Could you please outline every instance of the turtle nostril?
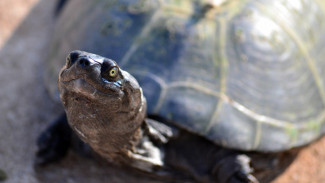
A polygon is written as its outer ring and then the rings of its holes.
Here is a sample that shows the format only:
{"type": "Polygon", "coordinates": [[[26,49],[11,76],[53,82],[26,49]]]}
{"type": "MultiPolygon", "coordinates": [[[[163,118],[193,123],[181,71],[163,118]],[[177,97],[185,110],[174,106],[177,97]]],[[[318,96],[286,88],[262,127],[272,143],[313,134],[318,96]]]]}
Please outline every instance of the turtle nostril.
{"type": "Polygon", "coordinates": [[[84,62],[85,66],[89,66],[90,64],[91,63],[87,60],[85,60],[85,64],[84,62]]]}
{"type": "Polygon", "coordinates": [[[90,61],[84,58],[83,58],[79,60],[79,65],[84,68],[88,67],[89,65],[90,67],[90,61]]]}
{"type": "Polygon", "coordinates": [[[82,53],[79,51],[72,51],[69,55],[69,60],[70,58],[71,65],[75,63],[75,61],[80,57],[78,56],[82,53]]]}

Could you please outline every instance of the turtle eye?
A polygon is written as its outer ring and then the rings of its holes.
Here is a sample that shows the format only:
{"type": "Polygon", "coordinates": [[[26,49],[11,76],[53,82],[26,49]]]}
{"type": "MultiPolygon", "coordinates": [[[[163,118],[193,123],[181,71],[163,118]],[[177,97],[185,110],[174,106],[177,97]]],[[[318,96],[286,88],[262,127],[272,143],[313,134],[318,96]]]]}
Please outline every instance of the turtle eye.
{"type": "Polygon", "coordinates": [[[115,67],[112,67],[109,71],[109,76],[112,77],[116,77],[118,73],[118,68],[114,66],[115,67]]]}

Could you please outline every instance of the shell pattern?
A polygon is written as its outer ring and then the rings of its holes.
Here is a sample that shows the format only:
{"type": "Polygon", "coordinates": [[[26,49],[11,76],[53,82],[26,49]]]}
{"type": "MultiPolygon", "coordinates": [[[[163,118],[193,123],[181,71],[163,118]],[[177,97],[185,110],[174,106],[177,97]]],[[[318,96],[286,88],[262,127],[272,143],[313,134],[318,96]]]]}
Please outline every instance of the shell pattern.
{"type": "Polygon", "coordinates": [[[116,60],[122,69],[126,70],[136,77],[142,87],[148,102],[148,113],[158,115],[174,121],[183,128],[206,137],[218,144],[235,149],[261,151],[267,152],[284,150],[309,143],[324,133],[325,129],[325,13],[325,3],[315,0],[298,0],[294,1],[284,0],[271,1],[265,0],[247,0],[243,1],[231,0],[212,5],[210,0],[99,0],[95,1],[79,0],[72,0],[58,20],[50,52],[48,72],[48,81],[51,92],[56,90],[55,82],[59,68],[63,65],[66,53],[75,49],[86,50],[116,60]]]}

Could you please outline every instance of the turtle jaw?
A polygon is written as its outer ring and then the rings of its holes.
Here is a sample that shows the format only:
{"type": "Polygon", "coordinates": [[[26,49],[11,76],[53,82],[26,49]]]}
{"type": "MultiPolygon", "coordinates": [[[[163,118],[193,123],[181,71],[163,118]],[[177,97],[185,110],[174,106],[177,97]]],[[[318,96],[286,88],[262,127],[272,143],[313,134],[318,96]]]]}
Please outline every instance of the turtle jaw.
{"type": "Polygon", "coordinates": [[[58,85],[60,93],[60,97],[62,101],[65,101],[66,96],[64,95],[68,95],[71,97],[79,97],[86,98],[97,103],[107,104],[112,103],[119,103],[116,101],[121,101],[124,95],[123,88],[122,86],[117,86],[115,82],[111,82],[107,83],[107,81],[94,81],[94,78],[89,78],[86,74],[79,77],[77,77],[70,80],[64,80],[64,79],[60,77],[58,85]]]}

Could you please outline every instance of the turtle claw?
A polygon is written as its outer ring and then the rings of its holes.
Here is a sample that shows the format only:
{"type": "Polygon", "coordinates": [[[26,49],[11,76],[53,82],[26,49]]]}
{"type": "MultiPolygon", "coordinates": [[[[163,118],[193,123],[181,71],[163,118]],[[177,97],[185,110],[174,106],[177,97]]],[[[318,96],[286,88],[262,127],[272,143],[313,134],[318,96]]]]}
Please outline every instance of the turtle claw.
{"type": "Polygon", "coordinates": [[[253,171],[253,170],[250,166],[250,158],[246,155],[237,155],[236,158],[236,162],[238,165],[236,166],[239,166],[239,170],[236,174],[235,176],[239,179],[246,183],[259,183],[259,181],[251,174],[253,171]]]}
{"type": "Polygon", "coordinates": [[[36,153],[36,157],[35,162],[36,165],[44,165],[62,159],[66,154],[69,148],[72,131],[67,122],[67,118],[66,118],[65,114],[61,116],[55,121],[38,137],[37,142],[38,149],[36,153]]]}
{"type": "Polygon", "coordinates": [[[259,182],[253,175],[242,172],[240,172],[236,173],[233,177],[232,176],[228,182],[229,183],[259,183],[259,182]]]}
{"type": "Polygon", "coordinates": [[[147,118],[146,120],[145,118],[144,129],[145,129],[147,134],[150,138],[152,140],[156,143],[161,145],[162,144],[166,144],[169,140],[171,138],[174,136],[175,136],[175,130],[174,130],[170,127],[162,123],[158,122],[155,120],[147,118]]]}
{"type": "Polygon", "coordinates": [[[213,173],[218,181],[218,182],[223,183],[259,183],[259,181],[251,174],[253,170],[250,166],[250,158],[246,155],[242,154],[240,155],[236,154],[238,155],[232,155],[225,158],[219,161],[215,167],[213,171],[213,173]]]}

